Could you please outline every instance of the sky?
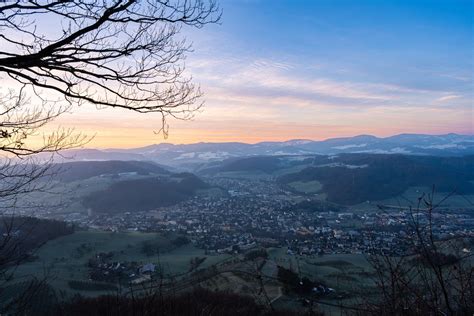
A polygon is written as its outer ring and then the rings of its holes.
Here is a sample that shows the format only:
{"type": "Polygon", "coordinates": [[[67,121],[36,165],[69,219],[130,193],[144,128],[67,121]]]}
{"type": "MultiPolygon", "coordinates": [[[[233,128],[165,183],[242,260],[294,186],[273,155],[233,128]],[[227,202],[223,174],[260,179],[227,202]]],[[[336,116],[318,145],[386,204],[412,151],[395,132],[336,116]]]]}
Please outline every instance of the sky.
{"type": "Polygon", "coordinates": [[[98,111],[85,106],[61,118],[58,124],[75,127],[86,134],[95,136],[89,147],[136,147],[163,142],[180,143],[236,141],[254,143],[260,141],[298,139],[322,139],[363,134],[386,136],[402,133],[442,134],[447,133],[474,134],[474,60],[473,1],[447,0],[443,1],[337,0],[219,0],[223,15],[220,24],[207,26],[202,29],[183,29],[183,34],[193,45],[194,51],[188,55],[186,62],[187,69],[204,93],[205,107],[190,121],[169,120],[169,139],[154,133],[161,126],[159,115],[142,115],[125,111],[107,110],[98,111]]]}

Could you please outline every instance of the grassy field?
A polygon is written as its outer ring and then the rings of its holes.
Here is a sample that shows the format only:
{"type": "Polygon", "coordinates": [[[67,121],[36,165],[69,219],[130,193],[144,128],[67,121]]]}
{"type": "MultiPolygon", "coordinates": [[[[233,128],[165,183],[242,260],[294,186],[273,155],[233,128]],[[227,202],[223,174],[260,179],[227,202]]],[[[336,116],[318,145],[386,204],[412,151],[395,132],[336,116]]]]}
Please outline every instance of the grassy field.
{"type": "Polygon", "coordinates": [[[275,170],[272,174],[277,177],[288,174],[300,172],[301,171],[307,167],[311,165],[309,164],[304,164],[300,165],[294,166],[287,168],[275,170]]]}
{"type": "Polygon", "coordinates": [[[288,184],[291,187],[295,190],[302,193],[309,194],[315,193],[319,192],[322,188],[322,184],[318,181],[314,180],[316,181],[310,181],[306,182],[300,181],[292,182],[288,184]]]}
{"type": "MultiPolygon", "coordinates": [[[[70,285],[77,281],[85,281],[89,280],[87,263],[90,258],[101,252],[114,252],[112,261],[133,261],[158,264],[167,274],[178,274],[188,272],[191,266],[190,262],[193,257],[207,258],[199,268],[205,268],[229,259],[230,265],[225,266],[231,270],[244,270],[249,267],[248,263],[238,260],[234,263],[236,258],[244,256],[215,255],[211,256],[205,255],[204,251],[196,248],[190,244],[176,248],[171,245],[176,236],[164,236],[153,233],[116,233],[97,231],[81,231],[49,242],[37,251],[37,260],[20,265],[15,271],[16,283],[21,284],[28,276],[45,277],[54,288],[62,291],[67,296],[77,293],[87,296],[94,296],[107,293],[107,290],[96,290],[93,285],[87,290],[72,289],[70,285]],[[163,251],[159,255],[147,256],[142,252],[142,243],[151,241],[163,251]]],[[[301,276],[305,276],[335,289],[337,293],[346,293],[345,303],[350,304],[361,288],[367,290],[374,286],[370,277],[371,269],[364,255],[348,254],[339,254],[319,256],[300,256],[288,255],[285,248],[270,248],[268,251],[269,257],[262,269],[263,274],[271,277],[264,287],[271,300],[282,300],[289,299],[288,304],[295,304],[294,300],[283,295],[281,285],[275,281],[279,265],[299,272],[301,276]]],[[[219,289],[238,292],[249,295],[255,295],[259,287],[255,281],[230,272],[225,272],[204,282],[200,285],[213,290],[219,289]]],[[[115,285],[108,283],[103,286],[112,285],[112,290],[115,285]]],[[[10,289],[14,290],[15,286],[10,289]]]]}
{"type": "MultiPolygon", "coordinates": [[[[196,248],[191,245],[187,245],[168,251],[172,239],[151,233],[116,233],[96,231],[80,231],[71,235],[59,238],[49,242],[39,249],[36,254],[38,256],[37,260],[20,265],[15,272],[15,277],[19,282],[29,276],[46,277],[53,287],[70,292],[72,291],[68,285],[69,280],[88,280],[88,270],[86,264],[90,258],[101,252],[114,252],[113,261],[135,261],[143,263],[152,263],[160,265],[166,274],[177,274],[187,272],[190,267],[190,260],[195,257],[207,257],[200,267],[206,267],[227,258],[225,255],[213,256],[206,256],[202,250],[196,248]],[[152,241],[164,250],[161,254],[148,257],[141,250],[144,241],[152,241]]],[[[99,293],[88,292],[84,295],[95,295],[99,293]]]]}
{"type": "MultiPolygon", "coordinates": [[[[395,197],[379,201],[372,201],[369,203],[362,203],[354,206],[354,207],[365,210],[375,209],[379,205],[385,205],[405,207],[410,207],[408,206],[416,207],[418,199],[424,194],[431,194],[432,189],[428,187],[411,187],[401,195],[395,197]]],[[[433,201],[434,200],[435,204],[442,202],[438,207],[445,208],[451,208],[449,209],[472,207],[474,204],[474,195],[466,195],[464,196],[456,194],[452,194],[449,198],[445,199],[451,192],[435,192],[433,201]]]]}
{"type": "MultiPolygon", "coordinates": [[[[291,268],[294,272],[299,270],[302,276],[306,276],[311,279],[320,281],[330,287],[334,288],[338,291],[351,291],[357,285],[369,285],[373,283],[370,277],[371,268],[364,255],[354,254],[335,254],[319,256],[303,256],[288,255],[284,248],[269,249],[269,258],[277,264],[287,268],[291,268]]],[[[270,267],[265,266],[265,273],[270,273],[270,267]]]]}
{"type": "MultiPolygon", "coordinates": [[[[320,301],[334,304],[351,305],[357,303],[361,298],[361,292],[370,295],[375,289],[372,277],[372,270],[369,263],[364,255],[354,254],[334,254],[319,256],[305,257],[290,255],[286,254],[286,249],[282,248],[276,248],[274,249],[269,249],[269,259],[277,264],[286,268],[290,268],[296,272],[300,271],[300,275],[322,283],[336,290],[336,295],[324,298],[320,301]],[[340,294],[343,298],[338,298],[340,294]]],[[[298,306],[294,299],[285,296],[276,302],[275,306],[292,309],[298,306]]],[[[341,310],[337,307],[320,304],[319,307],[326,315],[340,315],[341,310]]],[[[268,274],[274,271],[271,263],[267,264],[263,269],[264,274],[268,274]]]]}
{"type": "Polygon", "coordinates": [[[216,177],[229,178],[241,179],[254,180],[268,180],[272,179],[272,176],[262,171],[222,171],[217,174],[216,177]]]}

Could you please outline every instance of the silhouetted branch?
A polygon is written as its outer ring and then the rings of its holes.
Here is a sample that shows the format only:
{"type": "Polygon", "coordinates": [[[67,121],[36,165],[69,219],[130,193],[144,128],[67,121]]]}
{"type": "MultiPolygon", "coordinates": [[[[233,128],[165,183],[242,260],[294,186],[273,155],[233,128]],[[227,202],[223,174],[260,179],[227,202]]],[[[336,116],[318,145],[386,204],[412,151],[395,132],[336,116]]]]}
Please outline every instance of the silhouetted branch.
{"type": "Polygon", "coordinates": [[[216,23],[220,18],[221,11],[213,0],[174,1],[164,0],[141,0],[97,1],[72,0],[68,1],[33,1],[0,5],[0,29],[4,30],[0,39],[0,46],[5,48],[0,51],[0,71],[17,83],[47,92],[71,104],[93,104],[99,107],[122,108],[142,113],[156,112],[165,117],[189,118],[202,103],[195,103],[201,95],[200,91],[184,73],[184,58],[190,47],[179,35],[182,25],[200,28],[209,23],[216,23]],[[40,21],[45,18],[62,25],[60,30],[42,29],[40,21]]]}

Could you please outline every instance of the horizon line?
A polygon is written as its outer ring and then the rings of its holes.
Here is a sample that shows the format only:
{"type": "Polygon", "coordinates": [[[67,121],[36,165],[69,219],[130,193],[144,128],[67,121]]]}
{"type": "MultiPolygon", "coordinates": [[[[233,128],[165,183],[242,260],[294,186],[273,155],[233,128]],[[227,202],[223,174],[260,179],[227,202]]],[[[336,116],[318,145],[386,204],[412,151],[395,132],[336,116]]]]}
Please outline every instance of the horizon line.
{"type": "Polygon", "coordinates": [[[451,135],[471,137],[474,137],[474,133],[470,134],[463,134],[451,132],[451,133],[436,134],[422,133],[405,133],[393,134],[389,136],[378,136],[371,134],[357,134],[352,136],[348,136],[330,137],[319,140],[312,139],[306,138],[292,138],[284,140],[264,141],[252,142],[234,141],[214,142],[210,141],[206,141],[183,143],[164,142],[156,143],[151,143],[148,145],[136,147],[83,147],[72,149],[72,151],[76,150],[93,149],[100,150],[123,149],[134,149],[160,145],[168,145],[179,146],[183,145],[206,144],[226,144],[233,143],[238,144],[255,145],[265,143],[282,143],[294,141],[324,142],[329,140],[354,138],[358,137],[365,136],[373,137],[379,139],[385,139],[405,135],[430,136],[438,136],[438,137],[451,135]]]}

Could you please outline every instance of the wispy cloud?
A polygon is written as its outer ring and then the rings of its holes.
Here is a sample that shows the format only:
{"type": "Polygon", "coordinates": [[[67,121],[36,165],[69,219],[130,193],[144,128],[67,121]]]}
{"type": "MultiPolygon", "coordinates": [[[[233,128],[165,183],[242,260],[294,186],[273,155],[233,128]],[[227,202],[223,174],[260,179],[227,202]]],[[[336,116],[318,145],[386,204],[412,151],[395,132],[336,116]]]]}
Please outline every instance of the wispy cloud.
{"type": "Polygon", "coordinates": [[[432,104],[434,99],[444,101],[448,95],[456,95],[449,91],[435,91],[401,86],[380,82],[376,83],[336,79],[321,75],[317,69],[308,68],[301,64],[261,59],[252,60],[248,59],[214,59],[208,63],[204,62],[198,62],[192,65],[191,70],[197,80],[202,82],[203,88],[212,91],[208,97],[220,100],[228,98],[230,100],[241,99],[246,102],[253,98],[256,102],[265,97],[265,104],[269,105],[282,102],[294,101],[286,105],[299,107],[313,105],[318,106],[322,104],[331,105],[335,108],[342,107],[356,107],[362,110],[369,107],[384,106],[390,104],[413,106],[432,104]],[[219,96],[215,96],[217,90],[219,96]]]}
{"type": "Polygon", "coordinates": [[[226,60],[221,64],[213,60],[213,67],[205,66],[207,67],[196,67],[191,70],[196,73],[195,77],[204,81],[208,86],[227,88],[231,90],[259,94],[264,93],[267,97],[296,96],[301,96],[306,99],[309,94],[313,98],[318,96],[344,99],[373,100],[386,101],[397,97],[393,94],[401,88],[386,85],[374,84],[366,84],[354,83],[346,81],[336,81],[325,78],[319,78],[316,76],[302,76],[297,73],[301,70],[301,65],[297,66],[293,64],[260,59],[253,61],[241,60],[230,63],[226,60]]]}
{"type": "Polygon", "coordinates": [[[461,95],[457,95],[453,94],[455,95],[449,95],[443,96],[435,100],[438,102],[444,102],[453,100],[458,99],[463,97],[461,95]]]}

